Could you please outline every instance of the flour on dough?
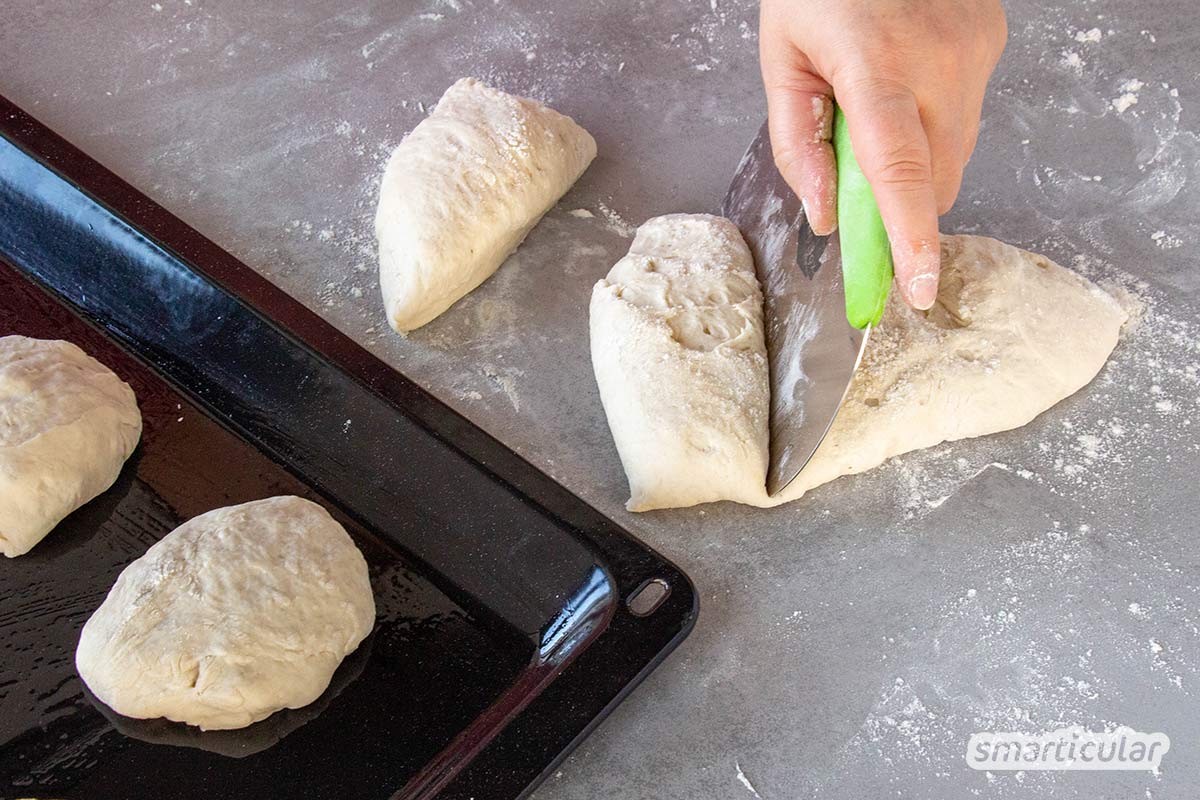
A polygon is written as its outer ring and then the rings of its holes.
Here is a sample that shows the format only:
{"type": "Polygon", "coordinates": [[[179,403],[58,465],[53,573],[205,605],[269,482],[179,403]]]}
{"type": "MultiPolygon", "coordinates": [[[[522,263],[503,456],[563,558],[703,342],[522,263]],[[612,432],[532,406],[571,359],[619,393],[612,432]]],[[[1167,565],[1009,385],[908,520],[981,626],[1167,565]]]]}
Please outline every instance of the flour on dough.
{"type": "Polygon", "coordinates": [[[593,290],[590,308],[590,334],[593,365],[609,425],[630,483],[630,511],[691,505],[725,499],[754,504],[763,495],[767,466],[769,391],[761,295],[750,252],[734,224],[716,216],[679,214],[653,218],[640,227],[629,252],[593,290]]]}
{"type": "MultiPolygon", "coordinates": [[[[596,369],[605,406],[623,409],[620,418],[609,422],[631,481],[633,510],[682,506],[710,499],[726,499],[765,507],[796,500],[810,489],[840,476],[869,470],[893,456],[946,441],[985,435],[1018,427],[1086,385],[1097,374],[1116,345],[1126,314],[1115,300],[1089,281],[1043,257],[982,236],[945,236],[941,244],[943,268],[937,303],[929,312],[916,312],[893,296],[878,328],[872,332],[867,352],[831,430],[800,476],[777,497],[767,497],[760,467],[750,471],[758,491],[714,477],[708,468],[693,472],[687,458],[657,458],[653,450],[630,445],[658,435],[661,418],[674,419],[673,430],[684,430],[684,418],[696,429],[754,431],[754,435],[714,437],[704,459],[745,463],[745,441],[766,442],[765,402],[757,398],[743,409],[732,403],[714,407],[710,395],[725,396],[729,389],[719,381],[711,388],[693,372],[674,368],[681,356],[679,342],[660,336],[630,360],[596,369]],[[629,401],[652,392],[662,400],[659,409],[629,401]],[[687,494],[672,490],[683,483],[692,486],[687,494]]],[[[598,286],[593,295],[593,352],[621,351],[636,344],[642,332],[596,320],[598,286]]],[[[745,359],[743,355],[717,350],[723,365],[709,368],[718,374],[745,359]]],[[[714,290],[718,303],[723,284],[715,275],[695,291],[714,290]]],[[[617,311],[602,309],[604,321],[618,319],[617,311]]],[[[695,245],[697,254],[716,244],[715,240],[695,245]]],[[[767,366],[762,358],[758,376],[765,382],[767,366]]],[[[623,303],[618,292],[603,302],[623,303]]],[[[762,357],[760,334],[753,352],[762,357]]]]}
{"type": "Polygon", "coordinates": [[[140,438],[142,423],[133,390],[109,369],[69,342],[12,335],[0,338],[0,551],[10,558],[24,554],[45,537],[64,517],[110,487],[140,438]]]}
{"type": "Polygon", "coordinates": [[[213,510],[182,524],[126,567],[99,608],[85,624],[76,653],[76,667],[92,693],[119,714],[140,719],[164,717],[208,729],[242,728],[283,708],[300,708],[319,698],[344,656],[354,651],[374,626],[375,608],[365,559],[342,527],[319,504],[286,495],[213,510]]]}
{"type": "Polygon", "coordinates": [[[597,154],[594,139],[571,119],[535,101],[510,95],[466,77],[446,90],[433,113],[415,127],[394,151],[384,173],[375,223],[379,247],[381,288],[389,323],[397,331],[406,332],[428,323],[494,273],[535,224],[574,183],[597,154]]]}

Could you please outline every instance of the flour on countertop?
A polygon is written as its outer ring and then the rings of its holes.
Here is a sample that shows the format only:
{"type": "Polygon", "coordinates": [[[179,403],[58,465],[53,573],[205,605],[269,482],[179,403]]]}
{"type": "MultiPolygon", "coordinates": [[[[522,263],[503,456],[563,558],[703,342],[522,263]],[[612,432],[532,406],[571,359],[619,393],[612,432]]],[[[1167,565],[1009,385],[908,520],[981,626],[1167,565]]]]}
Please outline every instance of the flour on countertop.
{"type": "Polygon", "coordinates": [[[746,775],[739,761],[735,761],[736,779],[752,796],[758,800],[762,800],[762,797],[753,784],[746,775]]]}
{"type": "Polygon", "coordinates": [[[1183,243],[1182,239],[1176,236],[1169,234],[1163,230],[1158,230],[1151,234],[1151,240],[1155,242],[1159,248],[1170,249],[1181,247],[1183,243]]]}
{"type": "MultiPolygon", "coordinates": [[[[1153,497],[1130,497],[1163,454],[1186,452],[1196,440],[1196,315],[1176,287],[1195,287],[1200,151],[1195,134],[1193,81],[1158,58],[1158,72],[1129,53],[1180,46],[1176,32],[1098,18],[1093,4],[1028,4],[1010,19],[1009,53],[993,82],[983,134],[948,231],[995,235],[1047,255],[1145,303],[1098,381],[1022,430],[908,455],[790,509],[755,516],[763,538],[743,537],[747,525],[720,507],[626,523],[694,575],[706,606],[695,632],[643,691],[693,704],[712,731],[710,748],[738,754],[766,798],[778,797],[777,731],[752,727],[762,714],[771,717],[808,686],[805,658],[861,652],[879,663],[850,666],[845,681],[863,681],[834,697],[861,702],[838,754],[804,767],[821,795],[845,797],[845,775],[885,774],[874,797],[959,779],[944,764],[961,761],[962,733],[985,728],[1042,729],[1056,719],[1108,725],[1102,709],[1154,696],[1191,708],[1200,672],[1200,604],[1175,541],[1137,526],[1153,497]],[[827,637],[840,586],[806,597],[803,583],[771,570],[785,555],[778,529],[796,529],[840,580],[856,576],[854,539],[871,540],[833,500],[857,498],[864,508],[898,508],[879,545],[918,541],[969,483],[998,477],[1022,482],[1085,508],[1084,518],[1050,517],[1029,541],[998,539],[964,564],[964,577],[934,576],[945,597],[932,596],[912,626],[890,625],[892,610],[853,596],[885,629],[874,648],[827,637]],[[1099,583],[1089,568],[1100,547],[1128,575],[1099,583]],[[1062,609],[1042,608],[1019,598],[1040,591],[1063,591],[1062,609]],[[1144,84],[1123,114],[1111,106],[1132,76],[1144,84]],[[742,681],[784,688],[774,696],[742,692],[742,681]],[[820,548],[849,524],[844,553],[820,548]],[[1129,279],[1126,270],[1152,277],[1153,286],[1129,279]]],[[[337,38],[335,47],[287,57],[200,3],[169,4],[156,35],[136,41],[130,57],[152,65],[145,88],[107,75],[97,98],[115,108],[141,90],[165,93],[178,121],[166,125],[135,116],[88,134],[85,150],[129,137],[145,143],[146,167],[129,166],[131,180],[324,316],[606,512],[619,514],[620,471],[603,429],[585,421],[600,412],[593,390],[561,395],[557,387],[591,382],[585,352],[570,321],[584,315],[587,290],[626,250],[619,228],[668,208],[669,196],[636,206],[639,190],[603,177],[551,213],[511,263],[424,336],[402,341],[381,324],[371,217],[384,159],[445,87],[429,76],[479,74],[511,91],[588,111],[577,77],[632,93],[630,121],[646,126],[645,107],[676,86],[690,86],[654,116],[698,125],[686,106],[714,98],[711,140],[728,146],[731,126],[752,132],[759,105],[719,94],[726,84],[758,97],[737,75],[754,73],[755,2],[637,4],[628,45],[602,46],[579,23],[565,48],[554,36],[569,13],[551,3],[535,13],[478,0],[457,11],[431,1],[413,3],[397,24],[395,3],[345,8],[311,28],[337,38]],[[242,131],[214,99],[248,96],[304,99],[271,112],[279,127],[242,131]],[[431,68],[406,67],[406,49],[442,36],[444,61],[431,68]],[[541,281],[560,293],[534,320],[520,296],[541,281]],[[263,206],[260,220],[233,196],[251,175],[271,190],[246,189],[263,206]],[[648,90],[645,77],[662,70],[671,83],[648,90]],[[242,73],[261,59],[267,69],[249,85],[242,73]],[[354,93],[339,90],[346,73],[362,78],[354,93]],[[596,203],[602,197],[618,217],[615,229],[596,203]],[[595,212],[595,223],[569,215],[582,205],[595,212]],[[544,441],[531,428],[554,433],[561,441],[544,441]]],[[[986,775],[958,795],[1018,798],[1062,796],[1051,775],[986,775]]],[[[659,730],[639,719],[591,737],[601,764],[636,758],[659,730]]],[[[620,160],[619,122],[600,125],[602,159],[620,160]]],[[[713,772],[726,795],[750,795],[715,758],[713,772]]],[[[85,102],[59,81],[40,106],[85,102]]],[[[884,565],[872,579],[893,584],[912,567],[884,565]]],[[[702,779],[703,762],[681,756],[679,765],[702,779]]],[[[684,190],[685,202],[719,201],[719,186],[708,199],[684,190]]]]}
{"type": "Polygon", "coordinates": [[[1131,79],[1124,82],[1120,87],[1121,95],[1111,101],[1112,108],[1119,113],[1123,113],[1138,102],[1138,94],[1145,86],[1142,81],[1135,79],[1131,79]]]}
{"type": "Polygon", "coordinates": [[[637,230],[637,225],[626,221],[619,213],[603,202],[599,202],[598,208],[608,228],[618,235],[628,238],[632,238],[637,230]]]}
{"type": "Polygon", "coordinates": [[[1078,75],[1082,75],[1083,69],[1087,63],[1080,55],[1077,51],[1063,51],[1061,61],[1062,65],[1066,67],[1078,75]]]}
{"type": "MultiPolygon", "coordinates": [[[[1046,585],[1079,586],[1089,582],[1089,554],[1100,540],[1106,548],[1127,552],[1142,574],[1178,573],[1185,565],[1164,561],[1140,541],[1142,533],[1119,518],[1094,517],[1085,522],[1049,519],[1041,538],[997,544],[986,565],[963,565],[965,572],[992,575],[987,586],[976,585],[932,611],[925,630],[909,632],[911,655],[898,659],[885,653],[880,658],[911,666],[884,689],[846,751],[851,762],[868,754],[888,759],[901,770],[927,768],[965,742],[964,731],[1049,730],[1066,722],[1111,729],[1127,721],[1098,719],[1090,709],[1120,686],[1094,668],[1093,647],[1102,647],[1132,671],[1143,671],[1172,691],[1189,691],[1189,678],[1199,674],[1200,613],[1178,598],[1152,593],[1130,597],[1118,588],[1097,597],[1092,614],[1127,613],[1145,624],[1148,636],[1095,644],[1081,637],[1071,616],[1084,608],[1070,601],[1052,618],[1044,608],[1026,606],[1021,597],[1046,585]],[[985,683],[964,695],[960,675],[968,667],[971,675],[1010,674],[1022,691],[1020,699],[985,683]],[[1153,630],[1161,617],[1177,632],[1181,614],[1189,636],[1172,647],[1153,630]],[[1073,665],[1049,649],[1043,638],[1048,629],[1056,641],[1075,644],[1077,655],[1073,665]]],[[[1128,497],[1144,467],[1145,454],[1161,452],[1168,441],[1191,441],[1193,452],[1200,448],[1191,420],[1200,410],[1200,326],[1169,312],[1163,295],[1102,262],[1080,258],[1073,267],[1103,284],[1132,314],[1110,363],[1091,385],[1019,432],[950,444],[893,459],[881,468],[869,491],[890,492],[914,522],[914,535],[920,535],[920,523],[966,485],[993,468],[1028,481],[1087,509],[1101,502],[1106,508],[1128,497]]],[[[1053,790],[1052,779],[1034,774],[1027,785],[1053,790]]]]}

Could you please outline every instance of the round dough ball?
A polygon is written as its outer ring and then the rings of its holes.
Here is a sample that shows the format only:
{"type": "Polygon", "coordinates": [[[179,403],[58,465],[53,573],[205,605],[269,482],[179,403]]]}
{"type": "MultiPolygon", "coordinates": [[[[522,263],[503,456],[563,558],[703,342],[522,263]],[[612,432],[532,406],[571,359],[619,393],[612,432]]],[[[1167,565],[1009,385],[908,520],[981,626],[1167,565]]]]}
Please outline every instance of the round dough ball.
{"type": "Polygon", "coordinates": [[[47,535],[66,516],[110,487],[141,436],[142,422],[133,390],[109,369],[70,342],[13,335],[0,337],[0,551],[10,558],[26,553],[47,535]]]}
{"type": "Polygon", "coordinates": [[[346,531],[319,504],[287,495],[209,511],[181,525],[125,568],[102,604],[83,627],[75,661],[81,677],[98,698],[120,714],[138,719],[164,717],[208,730],[242,728],[281,709],[303,707],[322,695],[339,663],[372,631],[375,609],[366,562],[346,531]]]}

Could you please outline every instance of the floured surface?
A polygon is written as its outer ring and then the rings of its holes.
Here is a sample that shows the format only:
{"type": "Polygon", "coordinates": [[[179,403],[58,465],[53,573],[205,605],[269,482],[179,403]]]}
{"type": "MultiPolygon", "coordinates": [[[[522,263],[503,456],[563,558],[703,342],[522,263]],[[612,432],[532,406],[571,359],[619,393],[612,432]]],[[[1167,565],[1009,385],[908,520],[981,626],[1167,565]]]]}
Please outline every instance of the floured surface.
{"type": "Polygon", "coordinates": [[[685,568],[699,587],[702,608],[696,631],[540,788],[537,798],[748,797],[737,767],[766,799],[816,794],[845,800],[919,793],[934,800],[1129,797],[1173,800],[1200,783],[1200,726],[1193,711],[1200,668],[1200,600],[1190,566],[1200,502],[1194,491],[1200,326],[1200,129],[1196,17],[1179,3],[1104,0],[1082,5],[1006,0],[1011,41],[989,90],[980,142],[945,230],[985,234],[1045,255],[1107,287],[1119,283],[1145,306],[1098,380],[1018,431],[934,447],[813,490],[803,503],[751,514],[734,504],[643,514],[625,512],[626,484],[592,377],[586,338],[589,290],[629,250],[629,225],[672,211],[716,211],[739,158],[766,114],[757,69],[757,6],[749,0],[419,2],[363,7],[311,2],[267,10],[233,0],[161,1],[163,11],[85,0],[65,15],[43,6],[16,6],[0,33],[0,90],[685,568]],[[467,73],[570,114],[596,137],[602,155],[493,278],[417,334],[401,340],[380,321],[371,222],[383,161],[455,78],[467,73]],[[1162,728],[1173,736],[1162,774],[977,774],[964,766],[962,744],[973,730],[1041,729],[1060,721],[1162,728]],[[1124,113],[1112,107],[1132,78],[1144,84],[1124,113]],[[54,45],[63,40],[81,57],[64,60],[54,45]],[[1096,28],[1100,41],[1076,40],[1096,28]]]}

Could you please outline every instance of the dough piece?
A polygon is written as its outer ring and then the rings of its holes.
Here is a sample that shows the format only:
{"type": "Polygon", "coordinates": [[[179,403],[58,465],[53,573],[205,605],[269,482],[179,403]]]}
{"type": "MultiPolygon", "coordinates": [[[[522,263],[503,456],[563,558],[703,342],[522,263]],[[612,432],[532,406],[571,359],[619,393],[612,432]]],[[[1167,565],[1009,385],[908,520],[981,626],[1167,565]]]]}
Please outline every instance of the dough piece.
{"type": "Polygon", "coordinates": [[[983,236],[944,236],[941,243],[942,273],[937,301],[931,311],[918,313],[901,301],[895,288],[878,330],[873,331],[862,364],[828,435],[796,480],[768,504],[774,505],[795,500],[810,489],[839,477],[871,469],[893,456],[955,440],[980,436],[1021,427],[1055,404],[1087,385],[1105,364],[1128,316],[1115,299],[1085,278],[1040,256],[983,236]]]}
{"type": "Polygon", "coordinates": [[[344,529],[319,504],[285,495],[209,511],[179,526],[124,569],[106,598],[84,626],[76,654],[76,666],[85,683],[100,700],[120,714],[141,719],[163,717],[209,730],[245,727],[283,708],[300,708],[319,698],[346,654],[353,652],[374,626],[375,609],[366,562],[344,529]]]}
{"type": "Polygon", "coordinates": [[[717,216],[680,214],[653,218],[640,227],[628,254],[594,287],[589,311],[592,360],[606,415],[631,486],[630,511],[683,506],[725,499],[748,503],[762,501],[767,470],[769,394],[761,293],[748,249],[734,223],[717,216]]]}
{"type": "Polygon", "coordinates": [[[110,487],[140,438],[142,423],[133,390],[109,369],[69,342],[12,335],[0,338],[0,551],[10,558],[24,554],[45,537],[63,518],[110,487]]]}
{"type": "Polygon", "coordinates": [[[494,273],[536,223],[576,181],[596,155],[595,140],[573,120],[534,101],[509,95],[466,77],[446,90],[433,113],[415,127],[393,152],[383,177],[376,219],[380,264],[380,282],[389,324],[400,333],[414,329],[432,320],[494,273]]]}
{"type": "MultiPolygon", "coordinates": [[[[709,469],[695,471],[687,461],[658,457],[650,447],[634,451],[625,442],[656,436],[657,418],[692,418],[697,427],[724,426],[755,430],[765,452],[767,434],[764,401],[720,407],[718,417],[709,406],[709,395],[726,396],[727,387],[706,386],[669,366],[676,357],[674,346],[663,340],[637,354],[637,363],[620,363],[596,372],[606,407],[622,408],[622,416],[610,422],[635,495],[629,506],[632,510],[690,505],[689,496],[657,487],[695,483],[691,498],[735,500],[757,506],[773,506],[800,498],[806,491],[843,475],[867,471],[890,457],[950,440],[980,436],[1018,427],[1086,385],[1098,373],[1115,346],[1127,315],[1116,301],[1085,278],[1036,255],[982,236],[943,236],[943,271],[938,300],[928,313],[912,311],[894,292],[879,327],[873,332],[862,364],[833,427],[801,475],[774,499],[766,495],[761,467],[751,471],[758,493],[752,495],[743,487],[713,477],[709,469]],[[630,401],[656,390],[661,408],[630,401]]],[[[620,351],[634,336],[606,322],[598,327],[596,294],[593,295],[593,352],[620,351]]],[[[709,460],[744,462],[743,448],[730,437],[713,442],[725,455],[713,452],[709,460]]],[[[719,291],[724,284],[714,277],[704,287],[719,291]]],[[[766,381],[766,358],[758,361],[761,380],[766,381]]],[[[695,253],[714,244],[696,245],[695,253]]]]}

